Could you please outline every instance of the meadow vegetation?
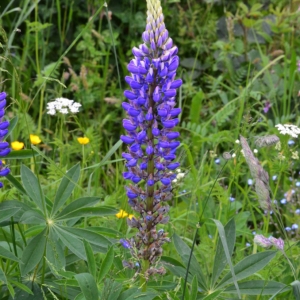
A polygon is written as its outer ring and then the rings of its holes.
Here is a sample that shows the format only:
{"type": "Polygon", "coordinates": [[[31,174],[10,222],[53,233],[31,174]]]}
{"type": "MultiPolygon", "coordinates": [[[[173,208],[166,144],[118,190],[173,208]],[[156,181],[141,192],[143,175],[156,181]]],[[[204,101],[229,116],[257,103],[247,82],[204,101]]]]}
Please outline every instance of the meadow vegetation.
{"type": "Polygon", "coordinates": [[[157,234],[164,237],[163,252],[144,261],[137,252],[132,238],[137,234],[135,222],[139,217],[137,205],[131,203],[126,177],[140,182],[127,173],[125,153],[128,146],[119,139],[131,125],[124,125],[126,102],[124,90],[130,90],[127,66],[133,57],[132,49],[142,43],[142,35],[146,28],[147,0],[111,0],[106,2],[91,0],[0,0],[0,94],[0,112],[6,98],[5,116],[0,121],[0,173],[3,186],[0,191],[0,299],[119,300],[186,299],[300,299],[300,173],[299,150],[300,118],[299,112],[300,78],[300,0],[231,1],[227,0],[161,0],[164,23],[178,50],[180,62],[175,79],[182,78],[182,85],[177,89],[176,104],[181,110],[175,130],[180,133],[176,162],[181,166],[162,179],[162,186],[172,186],[173,197],[165,202],[167,218],[157,225],[157,234]],[[3,149],[8,146],[4,139],[13,150],[8,154],[3,149]],[[7,133],[5,127],[6,121],[10,122],[7,133]]]}

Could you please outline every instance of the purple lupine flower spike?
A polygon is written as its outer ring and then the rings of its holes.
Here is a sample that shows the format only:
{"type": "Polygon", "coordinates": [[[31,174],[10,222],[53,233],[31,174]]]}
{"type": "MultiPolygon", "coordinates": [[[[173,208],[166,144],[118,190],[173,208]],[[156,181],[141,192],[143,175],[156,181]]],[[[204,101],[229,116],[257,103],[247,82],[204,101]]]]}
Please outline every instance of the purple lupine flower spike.
{"type": "MultiPolygon", "coordinates": [[[[1,92],[0,95],[0,176],[5,176],[9,174],[10,170],[10,169],[4,166],[2,161],[1,158],[4,157],[9,154],[11,150],[9,147],[9,143],[4,141],[3,140],[8,132],[9,121],[3,121],[4,113],[5,115],[6,98],[7,94],[5,92],[1,92]]],[[[2,182],[0,182],[0,183],[0,188],[4,187],[2,182]]]]}
{"type": "Polygon", "coordinates": [[[158,235],[156,229],[157,224],[165,224],[169,219],[164,216],[169,210],[165,201],[172,199],[172,181],[176,176],[173,171],[180,165],[175,161],[176,151],[181,142],[175,140],[180,136],[178,132],[174,131],[174,127],[179,123],[178,116],[181,112],[181,108],[176,108],[176,91],[182,84],[182,79],[175,79],[177,69],[179,64],[178,49],[168,35],[164,22],[160,0],[147,0],[147,22],[146,29],[142,36],[144,43],[132,49],[134,57],[130,62],[127,68],[131,75],[125,78],[131,89],[124,92],[124,96],[129,100],[121,105],[127,113],[127,118],[122,121],[127,134],[121,136],[121,140],[127,145],[128,152],[121,155],[125,158],[128,171],[123,173],[124,178],[133,182],[126,187],[126,193],[129,199],[128,204],[141,216],[139,220],[133,219],[128,221],[129,226],[139,229],[134,242],[138,255],[137,259],[147,261],[153,266],[162,253],[162,245],[170,240],[165,233],[158,235]]]}

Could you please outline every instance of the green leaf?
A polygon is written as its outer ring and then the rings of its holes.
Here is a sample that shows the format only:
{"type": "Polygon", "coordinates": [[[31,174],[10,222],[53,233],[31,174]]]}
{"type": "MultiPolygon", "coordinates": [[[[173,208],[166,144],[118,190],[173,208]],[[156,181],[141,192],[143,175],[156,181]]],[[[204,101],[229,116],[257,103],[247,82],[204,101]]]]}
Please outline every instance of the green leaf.
{"type": "Polygon", "coordinates": [[[232,281],[233,281],[237,291],[238,297],[241,298],[239,289],[236,276],[235,273],[235,269],[234,271],[233,265],[231,261],[231,256],[230,251],[228,247],[227,241],[224,228],[221,222],[217,220],[213,219],[217,227],[219,232],[219,236],[222,243],[223,249],[225,253],[227,261],[230,267],[230,272],[232,276],[232,281]]]}
{"type": "MultiPolygon", "coordinates": [[[[18,262],[20,261],[18,257],[17,257],[11,252],[4,248],[5,247],[0,246],[0,257],[5,257],[3,258],[9,259],[13,261],[18,262]]],[[[1,277],[0,279],[1,281],[1,277]]]]}
{"type": "Polygon", "coordinates": [[[73,201],[62,210],[55,218],[59,218],[69,214],[70,213],[84,207],[88,207],[93,206],[99,202],[100,198],[98,197],[82,197],[84,198],[80,198],[73,201]]]}
{"type": "Polygon", "coordinates": [[[6,177],[7,180],[11,182],[14,187],[20,192],[25,195],[27,195],[27,194],[21,183],[13,176],[10,174],[9,173],[6,177]]]}
{"type": "Polygon", "coordinates": [[[295,297],[296,300],[299,300],[300,298],[300,284],[299,280],[297,280],[291,283],[293,289],[293,293],[295,297]]]}
{"type": "Polygon", "coordinates": [[[141,290],[134,287],[125,291],[119,296],[118,300],[151,300],[157,296],[158,295],[156,291],[149,289],[147,289],[147,292],[142,292],[141,290]]]}
{"type": "Polygon", "coordinates": [[[44,202],[44,197],[41,186],[40,185],[36,176],[32,172],[29,168],[22,164],[21,169],[21,178],[22,182],[27,194],[37,206],[43,212],[45,203],[44,202]]]}
{"type": "Polygon", "coordinates": [[[95,232],[91,231],[87,229],[76,228],[66,227],[61,226],[61,227],[64,231],[69,233],[81,239],[84,239],[89,242],[92,246],[96,246],[96,249],[101,252],[106,253],[109,246],[110,247],[112,243],[112,242],[105,237],[95,232]]]}
{"type": "MultiPolygon", "coordinates": [[[[176,249],[182,260],[185,266],[187,267],[191,251],[191,250],[182,240],[178,235],[174,234],[173,237],[174,244],[176,249]]],[[[203,273],[200,266],[197,261],[194,255],[192,254],[189,271],[192,275],[197,275],[198,281],[199,286],[203,289],[206,290],[206,278],[203,273]]]]}
{"type": "Polygon", "coordinates": [[[76,280],[77,280],[81,290],[87,300],[95,300],[99,299],[97,286],[95,281],[92,275],[88,273],[83,273],[75,275],[76,280]]]}
{"type": "MultiPolygon", "coordinates": [[[[214,265],[212,275],[212,286],[214,286],[217,280],[224,269],[227,263],[226,255],[224,250],[220,236],[219,236],[217,244],[215,257],[214,260],[214,265]]],[[[228,247],[229,255],[231,258],[234,249],[236,236],[235,231],[235,224],[234,219],[231,219],[226,225],[224,228],[225,232],[225,236],[227,243],[228,247]]]]}
{"type": "MultiPolygon", "coordinates": [[[[254,280],[250,280],[252,281],[243,282],[239,284],[239,286],[240,290],[243,295],[272,295],[276,293],[280,290],[283,292],[287,291],[289,287],[286,285],[279,282],[274,281],[254,280]]],[[[224,290],[224,293],[228,292],[232,293],[236,293],[236,290],[233,284],[224,290]]]]}
{"type": "Polygon", "coordinates": [[[43,231],[32,239],[30,241],[27,245],[23,252],[21,261],[20,266],[22,276],[24,276],[34,269],[36,266],[40,261],[43,256],[45,248],[46,242],[46,227],[43,231]]]}
{"type": "Polygon", "coordinates": [[[49,266],[51,269],[53,273],[57,272],[64,269],[66,265],[65,255],[64,250],[64,248],[61,242],[57,237],[52,227],[50,227],[48,241],[47,239],[46,253],[46,257],[50,265],[49,266]]]}
{"type": "Polygon", "coordinates": [[[10,280],[10,283],[16,286],[21,290],[22,290],[31,295],[33,295],[33,292],[25,285],[17,281],[10,280]]]}
{"type": "Polygon", "coordinates": [[[36,210],[29,210],[25,212],[24,213],[21,217],[19,221],[20,223],[25,224],[46,224],[45,218],[41,212],[42,211],[36,210]]]}
{"type": "Polygon", "coordinates": [[[100,283],[105,277],[109,271],[113,263],[114,257],[114,253],[113,246],[111,246],[104,259],[101,265],[98,276],[97,281],[97,283],[100,283]]]}
{"type": "Polygon", "coordinates": [[[95,207],[91,208],[92,207],[87,207],[81,208],[69,213],[59,217],[54,218],[57,220],[65,220],[79,217],[83,217],[102,216],[113,215],[117,213],[119,211],[115,209],[115,208],[107,206],[103,206],[99,207],[95,207]]]}
{"type": "Polygon", "coordinates": [[[32,156],[37,156],[39,155],[30,149],[26,149],[24,150],[20,150],[12,151],[4,158],[7,159],[26,159],[34,157],[32,156]]]}
{"type": "Polygon", "coordinates": [[[54,216],[57,211],[61,208],[70,196],[78,181],[80,176],[80,167],[79,163],[78,163],[69,170],[63,178],[57,191],[52,210],[51,215],[54,216]]]}
{"type": "Polygon", "coordinates": [[[19,207],[13,207],[11,208],[1,209],[0,222],[2,222],[10,218],[15,215],[18,211],[20,211],[21,208],[19,207]]]}
{"type": "Polygon", "coordinates": [[[1,267],[0,268],[0,283],[1,281],[6,284],[7,284],[7,281],[6,276],[1,267]]]}
{"type": "Polygon", "coordinates": [[[215,291],[203,298],[201,299],[204,300],[216,300],[218,298],[218,294],[219,295],[224,291],[222,290],[218,290],[216,291],[215,291]]]}
{"type": "Polygon", "coordinates": [[[195,95],[192,99],[191,107],[190,112],[190,119],[191,123],[199,124],[200,113],[202,105],[202,102],[204,98],[204,94],[202,90],[195,94],[195,95]]]}
{"type": "Polygon", "coordinates": [[[196,274],[193,279],[191,287],[190,300],[195,300],[197,299],[198,287],[196,274]]]}
{"type": "Polygon", "coordinates": [[[70,233],[60,226],[53,226],[53,228],[57,235],[66,247],[69,249],[76,255],[80,258],[86,260],[85,251],[82,241],[76,236],[75,235],[70,233]]]}
{"type": "MultiPolygon", "coordinates": [[[[262,252],[251,255],[247,257],[241,261],[235,266],[234,267],[234,272],[236,276],[237,280],[240,280],[252,275],[260,270],[266,266],[275,256],[277,252],[278,251],[264,251],[266,252],[262,252]]],[[[218,288],[223,287],[233,282],[231,271],[224,276],[224,277],[221,281],[217,286],[218,288]]]]}
{"type": "Polygon", "coordinates": [[[85,250],[87,259],[87,263],[89,272],[95,279],[96,277],[96,264],[94,255],[93,250],[90,244],[85,240],[83,240],[85,250]]]}

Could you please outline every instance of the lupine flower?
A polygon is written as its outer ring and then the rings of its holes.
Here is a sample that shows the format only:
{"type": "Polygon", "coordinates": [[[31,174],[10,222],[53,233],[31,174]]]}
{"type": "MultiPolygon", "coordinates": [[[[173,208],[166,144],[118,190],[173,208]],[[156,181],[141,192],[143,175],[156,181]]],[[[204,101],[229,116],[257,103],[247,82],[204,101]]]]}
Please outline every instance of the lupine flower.
{"type": "MultiPolygon", "coordinates": [[[[9,121],[3,121],[4,113],[5,115],[6,98],[7,94],[5,92],[1,92],[0,95],[0,158],[4,157],[9,154],[12,151],[9,147],[9,143],[4,141],[3,140],[6,135],[7,135],[8,131],[9,121]]],[[[10,173],[10,169],[4,166],[3,167],[3,162],[4,161],[0,160],[0,176],[5,176],[9,174],[10,173]]],[[[0,182],[0,183],[0,188],[4,187],[2,182],[0,182]]]]}
{"type": "Polygon", "coordinates": [[[30,140],[31,144],[36,145],[40,143],[41,143],[41,138],[40,140],[39,136],[31,134],[30,135],[30,140]]]}
{"type": "Polygon", "coordinates": [[[169,240],[166,233],[155,229],[157,225],[167,223],[170,218],[164,215],[169,211],[169,207],[164,203],[172,198],[172,181],[176,176],[173,171],[179,166],[179,162],[174,162],[176,155],[176,150],[181,143],[176,140],[179,136],[179,132],[174,131],[174,127],[179,123],[178,115],[182,112],[180,108],[176,108],[176,89],[182,85],[182,79],[175,80],[179,59],[177,55],[178,49],[169,37],[164,22],[160,0],[147,0],[147,25],[142,37],[144,43],[132,49],[134,57],[127,66],[128,70],[131,74],[125,78],[131,89],[123,92],[129,102],[123,102],[122,106],[126,112],[127,118],[123,120],[123,126],[126,131],[126,135],[122,135],[121,139],[127,146],[127,152],[122,154],[126,162],[127,171],[123,173],[124,178],[133,182],[126,187],[126,191],[129,205],[141,216],[138,220],[134,216],[131,220],[127,219],[128,225],[139,230],[134,241],[130,241],[137,250],[138,258],[150,262],[150,268],[142,272],[160,273],[160,269],[151,268],[162,254],[162,245],[169,240]]]}
{"type": "Polygon", "coordinates": [[[89,138],[85,137],[78,137],[77,140],[81,145],[85,145],[89,143],[90,142],[89,138]]]}
{"type": "Polygon", "coordinates": [[[75,100],[70,100],[66,98],[56,98],[55,101],[49,102],[47,104],[47,114],[51,115],[55,115],[58,111],[59,112],[63,114],[73,113],[75,114],[79,112],[79,108],[81,107],[81,104],[76,102],[73,101],[75,100]]]}
{"type": "Polygon", "coordinates": [[[23,142],[15,141],[13,142],[11,142],[11,148],[14,150],[20,150],[24,148],[24,144],[23,142]]]}

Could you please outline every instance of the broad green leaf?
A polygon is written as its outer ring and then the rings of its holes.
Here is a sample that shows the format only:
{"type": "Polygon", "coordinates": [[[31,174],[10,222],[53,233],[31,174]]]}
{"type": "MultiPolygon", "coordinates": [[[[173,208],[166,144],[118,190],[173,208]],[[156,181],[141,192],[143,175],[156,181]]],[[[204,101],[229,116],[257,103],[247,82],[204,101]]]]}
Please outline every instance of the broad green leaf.
{"type": "Polygon", "coordinates": [[[92,247],[91,246],[86,240],[83,240],[85,250],[87,259],[87,263],[89,272],[95,279],[96,277],[96,265],[95,258],[92,247]]]}
{"type": "MultiPolygon", "coordinates": [[[[110,300],[118,300],[118,299],[123,287],[122,284],[122,283],[115,281],[111,283],[110,282],[111,289],[110,289],[108,297],[105,299],[110,300]]],[[[108,294],[106,293],[105,293],[106,295],[108,294]]],[[[101,296],[100,299],[102,299],[101,296]]],[[[104,294],[103,291],[102,293],[104,294]]]]}
{"type": "Polygon", "coordinates": [[[45,205],[44,200],[44,196],[42,190],[42,189],[36,176],[32,172],[29,168],[22,164],[21,169],[21,178],[22,182],[27,194],[37,206],[41,211],[44,211],[44,207],[45,205]]]}
{"type": "Polygon", "coordinates": [[[20,150],[12,151],[6,156],[5,155],[5,159],[25,159],[32,158],[34,156],[38,156],[38,154],[32,150],[28,149],[24,150],[20,150]]]}
{"type": "Polygon", "coordinates": [[[10,218],[16,214],[21,208],[19,207],[13,207],[11,208],[1,209],[0,222],[2,222],[10,218]]]}
{"type": "Polygon", "coordinates": [[[20,266],[22,276],[24,276],[34,269],[38,264],[43,256],[45,248],[46,240],[46,227],[43,231],[32,239],[30,241],[27,245],[23,252],[21,261],[20,266]]]}
{"type": "Polygon", "coordinates": [[[76,228],[66,227],[61,226],[61,227],[64,231],[69,233],[77,237],[77,238],[84,239],[89,242],[92,246],[96,246],[96,249],[101,252],[106,253],[109,246],[110,247],[112,243],[112,242],[105,237],[95,232],[91,231],[87,229],[76,228]]]}
{"type": "Polygon", "coordinates": [[[299,300],[300,298],[300,281],[298,280],[295,281],[291,283],[293,289],[293,293],[295,297],[296,300],[299,300]]]}
{"type": "Polygon", "coordinates": [[[57,220],[65,220],[80,217],[84,217],[101,216],[114,215],[119,211],[115,209],[115,208],[107,206],[103,206],[99,207],[86,207],[79,209],[76,210],[65,215],[58,217],[54,218],[57,220]]]}
{"type": "MultiPolygon", "coordinates": [[[[238,281],[245,278],[257,272],[266,266],[275,256],[277,252],[278,251],[266,251],[258,253],[249,256],[244,259],[237,264],[234,268],[234,272],[238,281]]],[[[217,286],[219,288],[223,287],[233,282],[231,271],[224,276],[224,277],[221,281],[217,286]]]]}
{"type": "Polygon", "coordinates": [[[0,268],[0,283],[1,281],[6,284],[7,284],[7,281],[6,276],[1,267],[0,268]]]}
{"type": "Polygon", "coordinates": [[[51,214],[53,217],[56,213],[64,204],[70,196],[78,181],[80,176],[80,167],[79,163],[78,163],[69,170],[63,178],[57,191],[52,210],[51,214]]]}
{"type": "Polygon", "coordinates": [[[68,249],[69,249],[76,255],[80,258],[86,260],[85,251],[82,241],[75,235],[70,233],[60,226],[53,226],[53,228],[59,238],[68,249]]]}
{"type": "Polygon", "coordinates": [[[14,281],[10,279],[10,283],[18,287],[19,289],[24,291],[30,295],[33,295],[33,292],[25,285],[17,281],[14,281]]]}
{"type": "MultiPolygon", "coordinates": [[[[280,290],[283,292],[287,291],[289,288],[288,286],[279,282],[272,281],[256,280],[250,280],[252,281],[243,282],[239,284],[239,286],[240,290],[243,295],[272,295],[276,293],[280,290]]],[[[236,293],[236,290],[233,284],[224,290],[224,293],[228,292],[232,293],[236,293]]]]}
{"type": "Polygon", "coordinates": [[[190,300],[195,300],[197,299],[198,287],[197,279],[196,274],[193,279],[191,287],[190,300]]]}
{"type": "Polygon", "coordinates": [[[20,192],[25,195],[27,195],[27,194],[21,183],[13,176],[10,174],[9,173],[6,177],[7,180],[10,181],[11,184],[20,192]]]}
{"type": "MultiPolygon", "coordinates": [[[[191,250],[182,240],[178,235],[174,234],[173,236],[173,240],[175,247],[183,262],[186,267],[187,267],[189,261],[191,250]]],[[[191,259],[190,263],[189,272],[193,275],[197,275],[198,281],[199,286],[203,289],[206,290],[206,278],[203,273],[200,266],[197,261],[193,253],[191,259]]]]}
{"type": "Polygon", "coordinates": [[[36,283],[34,282],[33,284],[31,281],[27,281],[26,284],[27,285],[16,284],[16,281],[14,281],[14,284],[19,288],[15,288],[16,293],[14,298],[15,300],[19,299],[26,300],[40,300],[44,299],[43,295],[42,294],[40,286],[36,283]],[[27,289],[25,287],[26,285],[27,289]],[[30,293],[29,291],[30,289],[30,293]]]}
{"type": "Polygon", "coordinates": [[[200,90],[192,99],[190,113],[190,119],[191,123],[195,123],[197,124],[199,123],[200,113],[202,105],[202,101],[204,98],[204,94],[202,90],[200,90]]]}
{"type": "Polygon", "coordinates": [[[100,198],[98,197],[82,197],[84,198],[80,198],[73,201],[62,210],[55,218],[59,218],[69,214],[72,213],[72,212],[84,207],[89,207],[93,206],[99,202],[100,198]]]}
{"type": "Polygon", "coordinates": [[[25,224],[46,224],[45,218],[41,212],[42,211],[36,210],[28,210],[22,215],[19,221],[20,223],[25,224]]]}
{"type": "Polygon", "coordinates": [[[56,269],[51,271],[57,272],[64,269],[66,264],[64,249],[62,243],[57,237],[52,227],[50,227],[49,234],[47,242],[46,251],[46,257],[51,266],[50,265],[48,266],[52,269],[56,269]]]}
{"type": "MultiPolygon", "coordinates": [[[[229,263],[230,268],[230,272],[232,276],[232,281],[233,281],[237,291],[238,297],[241,298],[239,289],[238,285],[237,280],[231,259],[230,249],[228,247],[225,231],[223,226],[221,222],[217,220],[213,219],[217,227],[219,232],[219,236],[222,243],[223,248],[226,258],[228,265],[229,263]]],[[[235,241],[235,238],[234,239],[235,241]]]]}
{"type": "Polygon", "coordinates": [[[114,256],[114,251],[113,246],[111,246],[104,259],[101,265],[98,276],[97,281],[97,283],[100,283],[105,277],[111,268],[112,264],[113,264],[114,256]]]}
{"type": "Polygon", "coordinates": [[[97,286],[95,280],[91,274],[87,273],[83,273],[75,275],[76,280],[77,280],[81,290],[85,297],[85,299],[95,300],[99,299],[97,286]]]}
{"type": "Polygon", "coordinates": [[[0,257],[4,257],[5,258],[13,261],[18,262],[20,261],[18,257],[17,257],[11,252],[4,248],[5,247],[0,246],[0,257]]]}
{"type": "MultiPolygon", "coordinates": [[[[214,286],[217,280],[227,264],[226,254],[225,253],[220,236],[219,236],[217,244],[215,257],[214,260],[214,265],[212,275],[212,286],[214,286]]],[[[229,255],[231,258],[234,249],[236,236],[235,233],[235,224],[234,219],[232,219],[225,225],[224,229],[225,231],[225,236],[227,243],[228,247],[229,255]]]]}

